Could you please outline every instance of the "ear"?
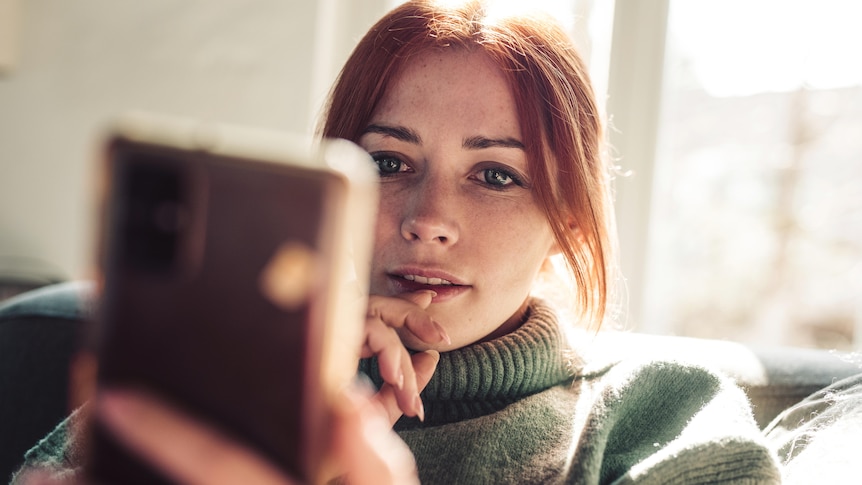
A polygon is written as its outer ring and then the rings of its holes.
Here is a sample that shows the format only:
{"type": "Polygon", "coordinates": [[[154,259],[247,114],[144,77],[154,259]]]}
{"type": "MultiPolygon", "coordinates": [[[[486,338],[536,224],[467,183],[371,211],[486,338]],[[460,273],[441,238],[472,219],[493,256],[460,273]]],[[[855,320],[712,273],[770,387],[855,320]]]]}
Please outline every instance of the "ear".
{"type": "MultiPolygon", "coordinates": [[[[568,228],[575,236],[577,240],[581,240],[582,236],[581,232],[575,220],[571,215],[566,215],[566,224],[568,228]]],[[[555,236],[547,254],[547,257],[550,257],[559,254],[563,252],[559,242],[555,236]]]]}

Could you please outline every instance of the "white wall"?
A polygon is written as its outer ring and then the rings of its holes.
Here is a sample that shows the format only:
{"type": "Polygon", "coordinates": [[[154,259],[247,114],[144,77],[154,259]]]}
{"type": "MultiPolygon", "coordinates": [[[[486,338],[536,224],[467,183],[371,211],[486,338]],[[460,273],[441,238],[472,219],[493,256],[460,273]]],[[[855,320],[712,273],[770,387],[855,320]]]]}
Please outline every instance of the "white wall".
{"type": "Polygon", "coordinates": [[[37,266],[66,278],[88,277],[93,259],[95,155],[102,126],[115,115],[129,109],[141,109],[297,132],[311,132],[312,118],[342,61],[360,35],[388,6],[384,0],[319,0],[315,1],[261,0],[3,0],[16,2],[15,66],[0,76],[0,274],[11,271],[10,266],[37,266]]]}

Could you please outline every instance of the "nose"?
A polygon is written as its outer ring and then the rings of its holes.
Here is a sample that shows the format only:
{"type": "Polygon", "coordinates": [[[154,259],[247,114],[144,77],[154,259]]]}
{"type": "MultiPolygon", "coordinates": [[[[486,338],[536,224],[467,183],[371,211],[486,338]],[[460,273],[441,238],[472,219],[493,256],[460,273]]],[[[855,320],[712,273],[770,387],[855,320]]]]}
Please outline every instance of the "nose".
{"type": "Polygon", "coordinates": [[[457,202],[453,194],[441,189],[435,182],[428,181],[416,187],[405,205],[401,225],[401,234],[404,239],[414,242],[439,244],[448,246],[457,243],[459,236],[459,228],[457,222],[457,202]]]}
{"type": "Polygon", "coordinates": [[[402,235],[406,240],[427,243],[438,243],[442,245],[451,245],[457,242],[457,232],[450,225],[437,221],[421,217],[414,217],[412,218],[406,218],[401,225],[401,231],[402,235]]]}

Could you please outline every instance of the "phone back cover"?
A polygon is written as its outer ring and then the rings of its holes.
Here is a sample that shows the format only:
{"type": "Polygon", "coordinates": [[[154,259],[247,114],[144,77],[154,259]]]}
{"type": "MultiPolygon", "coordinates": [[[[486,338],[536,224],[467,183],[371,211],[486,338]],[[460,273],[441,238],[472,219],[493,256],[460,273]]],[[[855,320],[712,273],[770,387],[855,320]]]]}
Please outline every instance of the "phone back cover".
{"type": "MultiPolygon", "coordinates": [[[[313,290],[325,284],[332,220],[330,210],[339,204],[339,181],[329,174],[288,166],[275,166],[216,158],[202,151],[193,161],[180,162],[171,151],[145,151],[115,143],[108,217],[111,230],[104,252],[105,290],[96,343],[100,362],[99,385],[142,387],[226,431],[229,436],[251,445],[295,477],[305,477],[303,432],[322,422],[322,405],[302,390],[316,387],[305,379],[316,374],[321,330],[311,324],[325,304],[326,292],[313,290]],[[301,292],[291,300],[277,301],[271,293],[280,289],[271,276],[291,274],[281,291],[301,292]],[[173,241],[151,236],[149,223],[176,231],[173,241]],[[176,185],[158,181],[159,167],[179,173],[176,185]],[[135,211],[154,212],[155,222],[137,223],[135,211]],[[168,199],[167,207],[136,200],[142,198],[168,199]]],[[[152,483],[165,482],[117,446],[96,446],[91,469],[96,479],[116,483],[152,483]]],[[[94,441],[111,442],[97,426],[94,441]]]]}

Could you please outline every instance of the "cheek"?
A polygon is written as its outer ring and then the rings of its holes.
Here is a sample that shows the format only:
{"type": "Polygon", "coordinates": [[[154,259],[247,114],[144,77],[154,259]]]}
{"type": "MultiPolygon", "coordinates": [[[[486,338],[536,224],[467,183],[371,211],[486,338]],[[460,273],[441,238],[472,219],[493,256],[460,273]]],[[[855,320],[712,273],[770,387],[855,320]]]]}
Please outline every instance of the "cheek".
{"type": "Polygon", "coordinates": [[[400,237],[401,219],[402,215],[399,209],[400,204],[394,203],[390,200],[385,198],[381,198],[376,217],[374,229],[374,245],[372,255],[372,272],[379,265],[384,263],[385,255],[391,252],[398,241],[400,237]]]}
{"type": "Polygon", "coordinates": [[[503,248],[498,247],[491,254],[487,262],[487,267],[495,268],[497,286],[522,289],[531,287],[549,252],[550,245],[538,244],[534,242],[525,242],[513,236],[505,242],[503,248]]]}
{"type": "Polygon", "coordinates": [[[549,224],[545,220],[543,215],[535,210],[514,210],[510,206],[508,211],[500,217],[479,217],[473,223],[473,234],[482,241],[473,254],[481,255],[483,261],[482,265],[495,273],[496,286],[517,287],[531,286],[533,280],[553,246],[553,238],[549,224]]]}
{"type": "Polygon", "coordinates": [[[399,204],[395,203],[388,199],[381,197],[376,216],[375,227],[375,247],[383,243],[394,235],[400,232],[400,214],[398,210],[399,204]]]}
{"type": "Polygon", "coordinates": [[[524,258],[529,258],[540,252],[543,257],[548,252],[552,245],[551,228],[540,211],[534,207],[523,207],[529,204],[508,204],[500,210],[490,211],[472,211],[471,218],[471,225],[475,234],[484,241],[484,245],[493,248],[498,254],[515,255],[520,255],[524,258]]]}

